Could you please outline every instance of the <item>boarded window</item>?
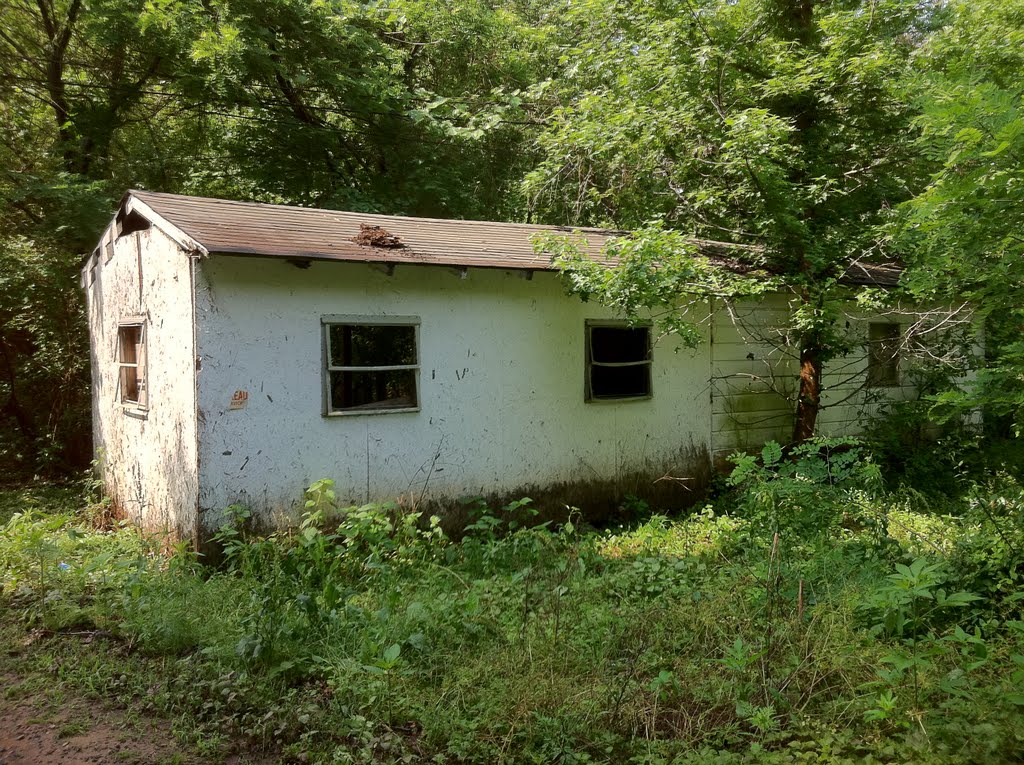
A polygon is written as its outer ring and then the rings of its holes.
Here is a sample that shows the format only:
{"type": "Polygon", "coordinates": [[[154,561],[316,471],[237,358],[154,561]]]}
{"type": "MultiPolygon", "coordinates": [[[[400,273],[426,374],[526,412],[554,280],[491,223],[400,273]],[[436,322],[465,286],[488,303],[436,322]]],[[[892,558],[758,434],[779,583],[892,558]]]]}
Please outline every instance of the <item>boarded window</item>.
{"type": "Polygon", "coordinates": [[[649,326],[630,326],[622,324],[588,323],[586,328],[587,338],[586,400],[610,400],[648,397],[652,394],[651,381],[651,353],[650,330],[649,326]]]}
{"type": "Polygon", "coordinates": [[[869,330],[867,383],[869,387],[890,387],[899,385],[899,370],[900,326],[894,323],[869,323],[869,330]]]}
{"type": "Polygon", "coordinates": [[[399,323],[369,323],[325,321],[325,394],[327,414],[364,413],[379,411],[413,410],[419,407],[417,391],[419,365],[417,344],[418,326],[415,320],[399,323]]]}
{"type": "Polygon", "coordinates": [[[146,368],[145,326],[141,324],[123,324],[118,327],[119,394],[121,402],[143,408],[148,407],[148,396],[146,368]]]}

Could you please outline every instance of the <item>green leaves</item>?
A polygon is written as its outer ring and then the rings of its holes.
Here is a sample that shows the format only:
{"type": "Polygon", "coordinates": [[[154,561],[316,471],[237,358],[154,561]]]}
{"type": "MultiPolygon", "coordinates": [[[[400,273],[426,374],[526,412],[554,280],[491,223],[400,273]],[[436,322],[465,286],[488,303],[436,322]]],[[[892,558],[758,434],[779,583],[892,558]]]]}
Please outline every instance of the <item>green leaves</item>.
{"type": "MultiPolygon", "coordinates": [[[[913,110],[905,89],[914,47],[930,21],[928,10],[912,0],[843,4],[743,0],[674,6],[592,0],[567,14],[565,67],[551,88],[561,96],[538,141],[543,159],[527,177],[524,186],[540,216],[557,223],[593,224],[637,231],[624,248],[620,239],[608,244],[606,257],[620,261],[616,274],[583,261],[566,246],[544,245],[565,271],[572,292],[584,299],[596,299],[631,320],[647,310],[661,317],[663,332],[678,334],[688,346],[701,340],[689,310],[698,296],[744,297],[774,290],[791,291],[800,307],[780,331],[818,367],[846,352],[856,340],[837,319],[839,309],[863,289],[840,281],[852,262],[887,256],[879,231],[892,206],[908,198],[922,177],[921,163],[908,136],[913,110]],[[710,264],[684,247],[684,235],[742,245],[710,264]],[[750,272],[754,290],[730,271],[750,272]]],[[[798,440],[811,436],[820,399],[817,387],[800,382],[798,440]]]]}
{"type": "Polygon", "coordinates": [[[526,181],[537,202],[577,222],[609,223],[631,229],[662,215],[676,228],[708,238],[767,244],[767,257],[791,274],[796,243],[825,257],[823,272],[850,255],[868,233],[870,219],[880,219],[880,204],[896,186],[879,172],[882,162],[889,177],[898,171],[888,163],[908,148],[897,127],[910,113],[896,88],[907,67],[907,50],[896,41],[916,19],[913,2],[872,3],[872,25],[865,26],[862,12],[816,5],[812,23],[803,31],[791,28],[792,17],[753,0],[732,3],[706,3],[693,19],[666,7],[621,7],[613,3],[592,2],[568,16],[567,25],[575,40],[571,67],[555,85],[575,97],[564,99],[541,140],[546,159],[526,181]]]}
{"type": "Polygon", "coordinates": [[[685,347],[694,347],[705,339],[701,323],[703,316],[703,302],[710,295],[733,299],[763,294],[776,287],[779,281],[759,272],[735,272],[714,261],[701,251],[697,242],[678,231],[670,230],[657,223],[642,228],[630,235],[612,238],[607,244],[601,263],[585,252],[586,242],[578,237],[553,233],[536,236],[534,249],[550,255],[561,269],[569,291],[585,301],[592,297],[614,308],[618,314],[632,321],[643,320],[656,315],[663,334],[677,336],[685,347]],[[695,304],[699,308],[691,314],[686,311],[695,304]]]}
{"type": "Polygon", "coordinates": [[[960,2],[950,6],[949,23],[931,37],[917,62],[916,98],[921,112],[915,121],[918,149],[934,163],[934,173],[926,188],[902,206],[893,230],[897,243],[911,255],[913,267],[906,282],[919,299],[968,299],[985,325],[989,352],[986,367],[965,395],[947,395],[937,400],[936,414],[946,418],[976,407],[990,407],[991,414],[1019,419],[1024,408],[1024,388],[1020,385],[1021,362],[1013,344],[1019,340],[1019,295],[1024,282],[1024,240],[1018,235],[1024,224],[1024,108],[1020,95],[1024,86],[1024,27],[1021,1],[999,2],[987,0],[974,3],[960,2]]]}
{"type": "MultiPolygon", "coordinates": [[[[917,558],[910,565],[895,563],[895,573],[887,576],[888,584],[879,587],[862,606],[865,611],[874,614],[877,620],[873,628],[881,634],[902,638],[920,638],[940,620],[945,617],[947,609],[962,608],[983,599],[972,593],[964,591],[949,592],[941,586],[948,580],[949,572],[942,564],[923,558],[917,558]]],[[[906,668],[900,665],[896,668],[906,668]]]]}

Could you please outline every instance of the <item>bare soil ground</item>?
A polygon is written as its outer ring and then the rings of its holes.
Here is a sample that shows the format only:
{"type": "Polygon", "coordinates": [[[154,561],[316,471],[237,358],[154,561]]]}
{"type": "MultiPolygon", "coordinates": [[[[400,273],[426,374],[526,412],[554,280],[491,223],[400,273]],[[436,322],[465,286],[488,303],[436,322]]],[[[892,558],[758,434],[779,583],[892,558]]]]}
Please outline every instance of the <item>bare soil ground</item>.
{"type": "Polygon", "coordinates": [[[220,736],[210,739],[183,719],[153,711],[153,704],[137,704],[103,694],[100,676],[93,682],[97,654],[114,663],[118,658],[104,653],[118,651],[120,646],[105,639],[93,642],[102,632],[73,632],[53,633],[46,630],[28,630],[6,617],[0,603],[0,765],[250,765],[272,765],[282,759],[274,754],[251,751],[245,743],[220,736]]]}
{"type": "Polygon", "coordinates": [[[200,762],[180,751],[167,721],[141,719],[124,710],[60,693],[55,694],[13,675],[4,675],[0,682],[0,765],[101,765],[107,763],[136,763],[140,765],[183,765],[200,762]]]}

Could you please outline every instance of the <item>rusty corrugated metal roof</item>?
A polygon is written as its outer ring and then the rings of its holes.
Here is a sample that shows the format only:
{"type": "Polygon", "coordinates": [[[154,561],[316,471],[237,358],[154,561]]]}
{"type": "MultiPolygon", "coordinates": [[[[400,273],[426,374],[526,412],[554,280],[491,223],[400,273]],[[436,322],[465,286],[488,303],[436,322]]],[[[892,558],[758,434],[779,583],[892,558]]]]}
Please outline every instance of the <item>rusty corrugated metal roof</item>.
{"type": "MultiPolygon", "coordinates": [[[[585,238],[587,256],[604,261],[603,246],[610,237],[621,236],[629,232],[606,229],[406,217],[256,203],[132,190],[125,196],[136,198],[212,253],[251,255],[301,260],[330,260],[535,270],[554,270],[550,257],[533,249],[532,236],[540,232],[572,233],[585,238]],[[401,246],[380,247],[357,243],[363,226],[376,226],[399,238],[401,246]]],[[[758,251],[748,246],[694,239],[702,254],[730,269],[740,264],[735,256],[758,251]]],[[[900,275],[870,273],[873,267],[861,264],[857,273],[847,273],[846,281],[861,284],[896,284],[900,275]]]]}

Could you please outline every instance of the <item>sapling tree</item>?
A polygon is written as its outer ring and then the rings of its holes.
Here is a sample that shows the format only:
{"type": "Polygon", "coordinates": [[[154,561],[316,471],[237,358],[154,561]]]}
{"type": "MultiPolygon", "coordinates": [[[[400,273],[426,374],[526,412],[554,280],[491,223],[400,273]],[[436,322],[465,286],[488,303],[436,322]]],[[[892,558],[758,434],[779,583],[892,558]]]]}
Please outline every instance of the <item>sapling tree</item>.
{"type": "Polygon", "coordinates": [[[565,48],[562,100],[540,141],[545,160],[526,181],[540,216],[634,229],[632,236],[611,245],[626,256],[615,268],[588,263],[570,238],[538,244],[557,256],[577,294],[611,304],[629,316],[653,307],[667,320],[666,328],[692,340],[698,335],[684,311],[690,302],[712,296],[733,299],[773,289],[789,295],[792,315],[783,334],[799,361],[799,389],[795,405],[794,443],[814,435],[820,405],[823,366],[852,347],[843,311],[852,299],[876,310],[893,299],[877,287],[851,284],[842,277],[859,262],[881,262],[889,258],[877,230],[889,209],[922,185],[923,167],[912,139],[912,107],[905,94],[910,61],[940,10],[918,0],[680,0],[647,4],[590,0],[574,6],[565,28],[580,42],[565,48]],[[731,243],[721,258],[701,256],[683,234],[731,243]]]}

